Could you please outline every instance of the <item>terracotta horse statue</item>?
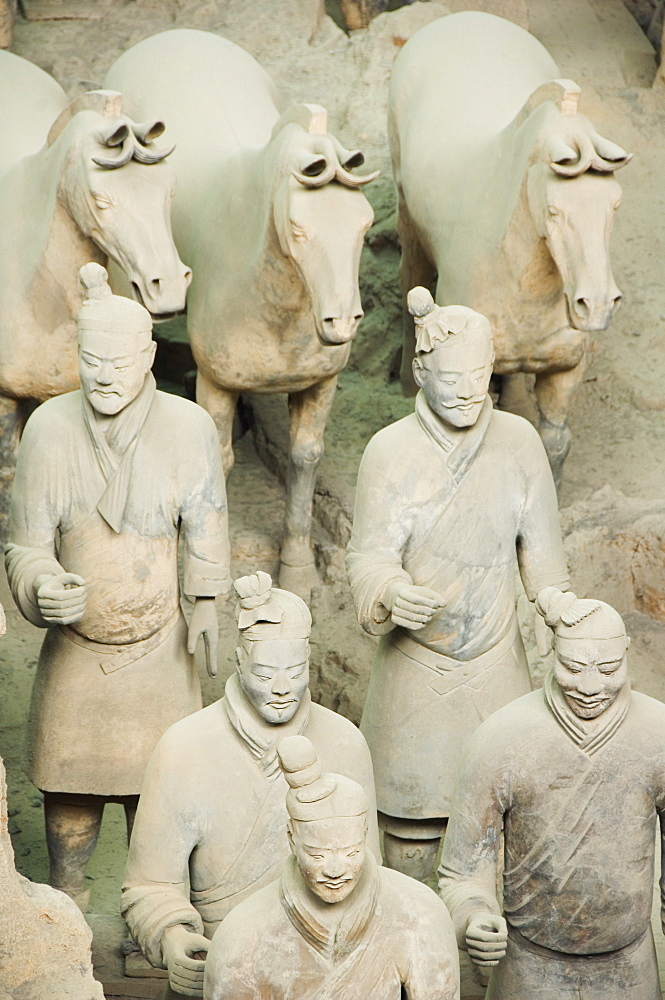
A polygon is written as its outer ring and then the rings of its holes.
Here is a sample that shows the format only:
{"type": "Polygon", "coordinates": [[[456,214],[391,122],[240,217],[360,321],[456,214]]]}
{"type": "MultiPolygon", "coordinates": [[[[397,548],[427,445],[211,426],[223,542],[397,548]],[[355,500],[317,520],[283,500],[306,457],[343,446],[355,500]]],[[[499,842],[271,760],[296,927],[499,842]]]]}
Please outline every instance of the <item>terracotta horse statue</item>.
{"type": "MultiPolygon", "coordinates": [[[[404,296],[415,285],[429,285],[436,275],[436,302],[461,303],[490,317],[494,332],[497,374],[535,373],[535,395],[540,414],[540,430],[558,485],[571,441],[567,418],[574,395],[583,378],[592,331],[605,330],[621,301],[609,260],[609,238],[622,191],[613,174],[631,158],[621,147],[599,135],[578,109],[579,86],[561,79],[558,68],[542,45],[529,33],[506,20],[481,12],[466,12],[440,18],[417,32],[397,56],[391,80],[389,102],[389,135],[398,199],[398,223],[402,249],[401,277],[404,296]]],[[[405,323],[402,376],[406,389],[412,386],[413,323],[405,323]]]]}
{"type": "Polygon", "coordinates": [[[123,113],[121,94],[107,91],[90,92],[69,103],[61,87],[41,69],[10,53],[0,52],[0,131],[3,137],[0,165],[0,415],[0,436],[7,457],[21,427],[19,403],[33,403],[78,387],[75,320],[84,297],[77,273],[85,262],[114,260],[126,273],[136,297],[159,319],[183,310],[191,272],[179,258],[171,233],[170,210],[176,177],[165,159],[171,150],[155,145],[165,126],[159,119],[138,124],[123,113]]]}
{"type": "Polygon", "coordinates": [[[351,172],[363,162],[362,152],[346,150],[327,130],[326,112],[318,106],[300,105],[280,116],[274,86],[260,65],[242,49],[217,35],[193,30],[173,30],[142,41],[119,58],[105,80],[106,86],[121,87],[133,112],[143,117],[156,104],[165,109],[177,146],[173,160],[179,180],[172,219],[178,248],[192,264],[194,277],[188,300],[188,331],[197,367],[197,399],[211,414],[217,423],[227,475],[232,465],[232,421],[239,393],[288,393],[290,413],[290,447],[285,526],[281,555],[280,585],[306,595],[316,578],[310,539],[312,502],[316,471],[323,452],[323,435],[339,375],[348,360],[351,342],[363,315],[357,279],[364,235],[373,221],[373,210],[359,189],[378,175],[359,176],[351,172]],[[179,69],[176,80],[171,69],[176,61],[179,69]]]}

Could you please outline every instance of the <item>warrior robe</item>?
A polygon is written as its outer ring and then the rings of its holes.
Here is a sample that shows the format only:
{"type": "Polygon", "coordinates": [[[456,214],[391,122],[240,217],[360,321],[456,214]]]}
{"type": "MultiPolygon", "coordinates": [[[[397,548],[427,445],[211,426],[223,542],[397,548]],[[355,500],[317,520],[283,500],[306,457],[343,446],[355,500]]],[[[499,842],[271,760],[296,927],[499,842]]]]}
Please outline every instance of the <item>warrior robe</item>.
{"type": "Polygon", "coordinates": [[[322,903],[307,887],[292,855],[285,864],[282,877],[253,895],[227,916],[215,935],[206,963],[204,1000],[360,1000],[459,1000],[459,968],[455,937],[447,911],[429,888],[396,871],[378,867],[370,856],[354,891],[345,900],[335,904],[322,903]]]}
{"type": "Polygon", "coordinates": [[[291,722],[270,726],[261,720],[243,693],[236,673],[227,680],[224,698],[172,726],[158,744],[148,764],[131,839],[120,907],[132,933],[152,966],[162,968],[161,935],[170,926],[182,924],[211,938],[219,923],[236,904],[277,876],[290,850],[287,839],[286,782],[280,769],[275,747],[284,736],[304,734],[312,741],[324,771],[336,771],[360,782],[368,795],[369,844],[380,860],[374,786],[370,756],[364,738],[351,721],[311,701],[308,691],[291,722]]]}
{"type": "Polygon", "coordinates": [[[531,996],[551,1000],[569,996],[578,1000],[661,1000],[650,921],[654,880],[654,842],[657,814],[662,828],[665,811],[665,704],[624,687],[614,703],[596,720],[585,722],[572,713],[551,674],[544,689],[528,694],[495,714],[476,731],[461,769],[441,861],[440,893],[451,914],[461,948],[469,920],[480,911],[502,912],[496,896],[497,857],[504,832],[504,914],[509,926],[508,953],[491,975],[488,1000],[516,1000],[531,996]]]}
{"type": "Polygon", "coordinates": [[[352,536],[347,549],[347,569],[359,620],[368,633],[382,636],[373,667],[361,725],[372,754],[379,809],[390,817],[422,820],[448,816],[457,767],[466,742],[481,721],[503,705],[531,689],[530,676],[516,617],[516,567],[531,601],[544,586],[569,587],[560,532],[556,494],[547,458],[538,434],[526,420],[509,413],[494,411],[489,396],[474,427],[458,430],[443,423],[429,407],[422,391],[416,399],[416,412],[378,432],[368,444],[359,469],[352,536]],[[430,588],[441,595],[444,605],[422,629],[410,630],[394,626],[382,599],[388,585],[395,580],[430,588]]]}
{"type": "Polygon", "coordinates": [[[71,626],[49,626],[41,652],[33,687],[28,728],[28,770],[32,781],[42,790],[113,796],[139,794],[145,763],[160,736],[173,722],[201,707],[200,685],[192,657],[187,653],[187,627],[179,605],[178,542],[182,541],[183,592],[193,597],[212,597],[230,588],[226,500],[218,440],[213,421],[202,408],[182,398],[156,391],[153,375],[149,374],[139,395],[117,415],[102,420],[79,390],[44,402],[28,420],[20,446],[14,486],[6,564],[11,592],[22,614],[36,626],[47,627],[36,601],[34,582],[39,574],[77,573],[86,581],[88,597],[83,619],[71,626]]]}

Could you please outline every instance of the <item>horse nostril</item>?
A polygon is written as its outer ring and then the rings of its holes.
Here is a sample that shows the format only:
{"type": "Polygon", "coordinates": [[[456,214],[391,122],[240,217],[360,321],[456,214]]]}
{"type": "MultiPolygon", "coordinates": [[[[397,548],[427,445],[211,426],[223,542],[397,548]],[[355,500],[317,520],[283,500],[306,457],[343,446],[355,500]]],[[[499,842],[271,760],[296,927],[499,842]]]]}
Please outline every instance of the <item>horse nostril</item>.
{"type": "Polygon", "coordinates": [[[361,312],[355,315],[353,320],[357,323],[359,323],[362,319],[364,315],[364,314],[361,310],[361,312]]]}
{"type": "Polygon", "coordinates": [[[622,294],[618,294],[613,300],[613,308],[612,306],[613,315],[617,311],[621,304],[623,298],[622,294]]]}
{"type": "Polygon", "coordinates": [[[585,316],[589,314],[590,310],[590,304],[588,298],[580,297],[575,300],[575,306],[576,310],[580,315],[585,316]]]}
{"type": "Polygon", "coordinates": [[[152,279],[150,283],[150,287],[153,294],[159,294],[160,289],[161,279],[152,279]]]}
{"type": "Polygon", "coordinates": [[[184,279],[188,287],[192,280],[193,274],[191,268],[185,268],[184,275],[184,279]]]}

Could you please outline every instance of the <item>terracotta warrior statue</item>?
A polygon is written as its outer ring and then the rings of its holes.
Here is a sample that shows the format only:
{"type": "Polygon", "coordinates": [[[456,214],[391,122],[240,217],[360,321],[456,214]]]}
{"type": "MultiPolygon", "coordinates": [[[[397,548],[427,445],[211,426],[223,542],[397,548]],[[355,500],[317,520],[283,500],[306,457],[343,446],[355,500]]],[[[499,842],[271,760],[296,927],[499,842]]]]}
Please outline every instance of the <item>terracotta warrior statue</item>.
{"type": "Polygon", "coordinates": [[[517,568],[530,601],[546,584],[567,588],[568,576],[561,541],[555,490],[545,451],[534,428],[520,416],[494,410],[488,392],[494,354],[490,324],[485,317],[464,306],[437,307],[424,287],[409,293],[409,307],[416,320],[417,351],[412,370],[420,388],[414,413],[380,431],[369,442],[359,468],[353,530],[347,553],[347,567],[359,620],[365,631],[380,637],[361,725],[372,754],[387,865],[424,880],[432,870],[450,804],[456,770],[464,746],[478,724],[499,707],[532,689],[517,618],[515,581],[517,568]]]}
{"type": "Polygon", "coordinates": [[[226,683],[224,698],[172,726],[158,744],[148,764],[130,846],[122,897],[122,911],[133,934],[152,966],[168,970],[170,985],[165,997],[202,996],[205,954],[218,924],[237,903],[277,877],[288,854],[285,801],[286,785],[277,759],[277,742],[286,736],[307,734],[325,765],[355,779],[364,787],[368,802],[369,843],[375,858],[380,859],[372,765],[366,742],[355,726],[343,717],[311,701],[308,688],[311,617],[306,604],[293,593],[272,587],[270,575],[261,572],[236,580],[238,639],[236,670],[226,683]]]}
{"type": "Polygon", "coordinates": [[[47,401],[30,416],[21,442],[13,494],[10,533],[5,558],[10,587],[21,613],[34,625],[47,629],[34,681],[28,726],[28,774],[43,793],[51,882],[86,908],[85,868],[97,842],[105,801],[122,801],[130,827],[147,760],[159,737],[173,722],[201,707],[200,684],[192,655],[199,637],[205,638],[210,673],[216,671],[217,623],[214,597],[230,588],[226,500],[216,432],[211,418],[192,402],[157,390],[151,370],[155,352],[150,314],[135,301],[110,294],[104,267],[91,263],[80,269],[87,296],[78,318],[80,389],[47,401]],[[180,608],[178,542],[183,555],[183,592],[194,599],[194,610],[188,626],[180,608]]]}
{"type": "Polygon", "coordinates": [[[552,631],[555,661],[543,689],[528,694],[486,719],[473,737],[460,773],[441,861],[440,893],[452,915],[459,943],[479,967],[492,970],[486,998],[493,1000],[536,997],[540,1000],[661,1000],[659,976],[650,921],[654,882],[654,847],[657,817],[665,830],[665,704],[632,690],[626,673],[629,642],[619,613],[602,601],[577,599],[574,595],[548,587],[538,595],[536,607],[552,631]],[[504,855],[503,912],[497,897],[496,876],[499,851],[504,855]]]}
{"type": "Polygon", "coordinates": [[[459,998],[458,954],[452,926],[445,908],[430,889],[395,871],[378,867],[371,851],[366,851],[369,803],[363,786],[339,773],[324,773],[313,744],[303,735],[284,738],[278,745],[279,762],[290,788],[286,796],[290,853],[280,877],[238,905],[223,921],[213,939],[206,965],[204,1000],[255,1000],[259,998],[292,997],[302,1000],[451,1000],[459,998]]]}

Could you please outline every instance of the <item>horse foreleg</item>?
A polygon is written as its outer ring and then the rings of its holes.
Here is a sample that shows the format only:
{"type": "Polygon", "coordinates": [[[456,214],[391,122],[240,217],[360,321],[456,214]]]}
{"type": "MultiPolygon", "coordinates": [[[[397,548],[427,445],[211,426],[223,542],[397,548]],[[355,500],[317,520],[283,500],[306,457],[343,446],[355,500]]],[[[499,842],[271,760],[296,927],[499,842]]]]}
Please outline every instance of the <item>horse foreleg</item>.
{"type": "Polygon", "coordinates": [[[310,539],[313,498],[316,474],[324,449],[323,436],[337,386],[337,375],[289,396],[290,428],[290,448],[284,532],[280,561],[280,585],[309,601],[312,588],[318,581],[310,539]]]}
{"type": "Polygon", "coordinates": [[[415,329],[413,319],[406,308],[407,295],[412,288],[419,285],[429,288],[434,279],[436,272],[424,251],[419,240],[413,222],[403,199],[400,195],[398,206],[398,233],[401,246],[400,279],[403,303],[403,341],[400,372],[400,378],[403,392],[407,396],[415,395],[417,388],[413,375],[412,363],[415,353],[415,329]]]}
{"type": "Polygon", "coordinates": [[[540,416],[539,430],[550,464],[557,491],[560,491],[564,463],[570,449],[571,434],[567,421],[577,391],[583,379],[587,364],[587,357],[585,352],[580,362],[570,369],[536,374],[535,389],[536,400],[540,416]]]}
{"type": "Polygon", "coordinates": [[[198,370],[196,384],[196,402],[208,411],[215,423],[219,437],[222,456],[222,463],[226,479],[228,479],[234,463],[234,456],[232,442],[233,420],[239,394],[222,389],[205,376],[198,370]]]}

